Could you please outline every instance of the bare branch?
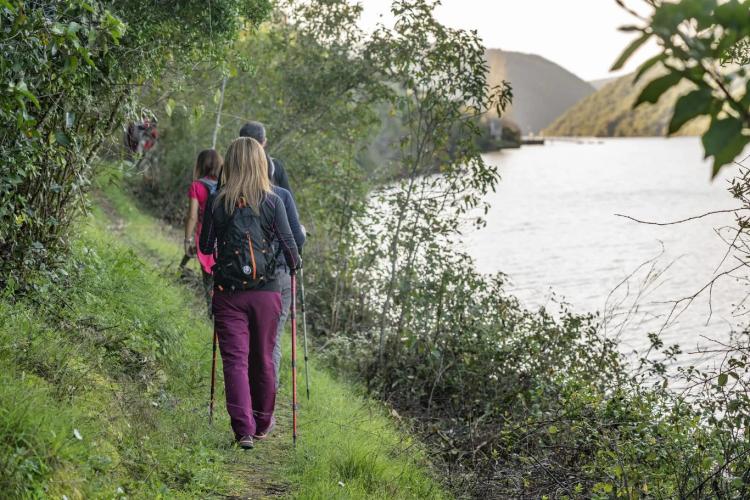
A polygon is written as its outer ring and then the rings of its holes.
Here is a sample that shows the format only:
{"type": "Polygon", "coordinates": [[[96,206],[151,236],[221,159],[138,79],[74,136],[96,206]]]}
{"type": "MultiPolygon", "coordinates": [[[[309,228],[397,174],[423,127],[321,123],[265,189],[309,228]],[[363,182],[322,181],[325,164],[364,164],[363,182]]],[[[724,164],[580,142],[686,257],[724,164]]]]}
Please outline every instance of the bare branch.
{"type": "Polygon", "coordinates": [[[740,207],[738,208],[712,211],[696,216],[694,216],[679,220],[670,222],[661,222],[645,221],[623,214],[613,214],[616,216],[628,219],[638,223],[650,225],[665,226],[678,224],[703,218],[712,215],[726,213],[735,213],[741,210],[750,210],[750,207],[740,207]]]}

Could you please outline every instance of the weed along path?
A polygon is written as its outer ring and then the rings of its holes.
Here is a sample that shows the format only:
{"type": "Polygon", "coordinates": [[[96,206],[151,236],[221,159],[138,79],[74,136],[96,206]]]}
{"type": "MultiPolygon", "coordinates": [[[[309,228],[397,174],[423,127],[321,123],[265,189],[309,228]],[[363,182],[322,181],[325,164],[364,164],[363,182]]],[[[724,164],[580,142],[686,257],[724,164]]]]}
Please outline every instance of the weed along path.
{"type": "MultiPolygon", "coordinates": [[[[176,308],[184,307],[186,330],[176,332],[180,372],[171,372],[174,387],[165,387],[172,404],[157,407],[166,423],[162,430],[182,436],[191,453],[206,454],[209,466],[183,471],[189,481],[200,482],[205,474],[217,474],[221,480],[212,480],[210,489],[199,484],[183,488],[185,493],[200,491],[202,497],[231,498],[262,498],[285,497],[326,499],[333,498],[446,498],[447,494],[430,472],[429,463],[421,446],[386,415],[383,405],[363,397],[357,389],[334,378],[313,359],[310,366],[311,400],[306,400],[304,390],[300,391],[298,443],[296,449],[291,445],[290,334],[285,335],[281,388],[276,405],[277,426],[273,435],[249,451],[242,451],[232,445],[232,435],[224,404],[223,381],[220,358],[217,366],[216,399],[213,425],[208,424],[207,412],[210,374],[212,326],[204,316],[197,266],[194,259],[188,267],[195,266],[185,279],[178,270],[182,249],[180,232],[145,214],[117,187],[103,187],[97,195],[91,233],[108,238],[107,245],[123,246],[147,273],[155,274],[165,293],[144,298],[152,303],[171,302],[163,320],[169,321],[176,308]]],[[[164,497],[183,497],[183,490],[169,488],[164,497]]],[[[298,383],[304,384],[304,370],[298,366],[298,383]]],[[[143,293],[153,294],[153,290],[144,288],[143,293]]]]}

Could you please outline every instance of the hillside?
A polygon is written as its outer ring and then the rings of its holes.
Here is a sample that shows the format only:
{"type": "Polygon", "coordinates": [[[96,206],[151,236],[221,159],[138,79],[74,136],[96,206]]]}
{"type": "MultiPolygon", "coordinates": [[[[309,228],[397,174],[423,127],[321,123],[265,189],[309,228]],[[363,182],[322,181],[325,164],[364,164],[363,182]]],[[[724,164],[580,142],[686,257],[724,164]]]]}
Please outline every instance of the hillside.
{"type": "Polygon", "coordinates": [[[488,49],[486,54],[490,69],[489,81],[491,85],[499,85],[504,79],[511,82],[514,94],[513,105],[505,117],[518,124],[523,134],[537,133],[549,125],[570,107],[595,91],[591,85],[560,66],[538,55],[492,49],[488,49]]]}
{"type": "Polygon", "coordinates": [[[608,84],[617,80],[620,77],[607,77],[609,78],[604,78],[595,80],[591,80],[587,82],[597,91],[599,90],[608,84]]]}
{"type": "MultiPolygon", "coordinates": [[[[607,137],[630,136],[660,136],[665,134],[675,104],[678,98],[691,89],[690,84],[684,82],[678,86],[667,91],[656,104],[645,104],[633,111],[632,106],[641,91],[657,74],[653,71],[641,79],[637,84],[633,84],[634,74],[624,76],[605,85],[595,93],[587,97],[575,105],[542,132],[546,136],[590,136],[607,137]]],[[[705,128],[705,120],[697,120],[686,124],[677,135],[699,135],[705,128]]]]}

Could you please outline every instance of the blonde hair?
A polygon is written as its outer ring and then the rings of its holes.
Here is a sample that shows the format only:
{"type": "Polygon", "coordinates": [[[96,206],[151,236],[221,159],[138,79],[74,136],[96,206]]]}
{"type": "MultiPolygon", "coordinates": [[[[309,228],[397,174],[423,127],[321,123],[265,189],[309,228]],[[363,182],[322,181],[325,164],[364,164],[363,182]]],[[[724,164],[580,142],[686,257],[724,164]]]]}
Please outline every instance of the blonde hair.
{"type": "Polygon", "coordinates": [[[194,181],[207,176],[219,177],[223,164],[223,159],[219,153],[213,149],[208,149],[200,152],[197,158],[193,171],[193,179],[194,181]]]}
{"type": "Polygon", "coordinates": [[[221,183],[222,187],[216,199],[217,204],[223,201],[226,212],[231,215],[237,206],[250,206],[257,213],[264,197],[272,191],[271,185],[268,174],[268,166],[265,152],[262,146],[254,139],[247,137],[239,137],[231,143],[226,153],[224,166],[221,173],[221,183]]]}

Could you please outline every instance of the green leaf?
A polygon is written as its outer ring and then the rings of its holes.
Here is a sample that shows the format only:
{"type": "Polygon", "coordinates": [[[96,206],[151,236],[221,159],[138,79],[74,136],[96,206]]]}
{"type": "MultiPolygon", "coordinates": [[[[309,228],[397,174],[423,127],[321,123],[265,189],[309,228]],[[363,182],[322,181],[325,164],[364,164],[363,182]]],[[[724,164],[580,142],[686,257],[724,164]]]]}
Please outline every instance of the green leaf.
{"type": "Polygon", "coordinates": [[[165,106],[165,111],[168,117],[171,117],[175,104],[175,103],[174,99],[170,98],[166,101],[165,106]]]}
{"type": "Polygon", "coordinates": [[[637,99],[633,107],[635,108],[646,102],[651,103],[656,103],[661,96],[668,90],[678,84],[683,77],[680,73],[673,72],[652,81],[646,86],[637,99]]]}
{"type": "Polygon", "coordinates": [[[741,120],[732,117],[719,119],[714,117],[709,128],[703,136],[702,141],[705,152],[705,157],[714,156],[714,162],[712,172],[712,177],[715,177],[723,166],[733,162],[750,141],[750,136],[742,135],[743,123],[741,120]]]}
{"type": "Polygon", "coordinates": [[[704,115],[709,113],[712,101],[712,94],[710,89],[706,88],[702,88],[693,91],[679,98],[675,106],[674,112],[668,128],[668,134],[671,135],[678,131],[684,124],[700,115],[704,115]]]}
{"type": "Polygon", "coordinates": [[[70,141],[66,134],[64,132],[60,131],[56,131],[54,135],[55,139],[55,141],[59,144],[63,146],[68,146],[70,145],[70,141]]]}
{"type": "Polygon", "coordinates": [[[66,64],[65,62],[66,70],[71,73],[75,72],[78,66],[78,59],[77,57],[73,55],[66,59],[66,64]]]}
{"type": "Polygon", "coordinates": [[[616,71],[622,68],[625,64],[630,58],[652,35],[651,33],[644,33],[642,36],[635,40],[627,47],[614,64],[609,71],[616,71]]]}
{"type": "Polygon", "coordinates": [[[15,7],[7,0],[0,0],[0,8],[4,8],[9,10],[11,13],[15,13],[16,11],[15,7]]]}
{"type": "Polygon", "coordinates": [[[193,109],[193,114],[194,120],[198,120],[203,116],[205,109],[205,107],[201,104],[196,106],[193,109]]]}
{"type": "Polygon", "coordinates": [[[646,73],[650,69],[656,64],[666,59],[666,55],[662,53],[655,56],[642,63],[637,72],[633,80],[634,84],[638,82],[646,73]]]}
{"type": "Polygon", "coordinates": [[[726,385],[728,379],[728,375],[725,373],[721,373],[718,377],[718,378],[717,382],[719,387],[722,387],[726,385]]]}
{"type": "Polygon", "coordinates": [[[91,59],[90,54],[88,50],[84,48],[84,49],[79,50],[79,53],[84,60],[88,66],[93,67],[95,66],[95,62],[91,59]]]}
{"type": "Polygon", "coordinates": [[[213,97],[213,99],[214,103],[218,105],[221,95],[221,90],[219,89],[217,89],[213,97]]]}
{"type": "Polygon", "coordinates": [[[736,158],[741,154],[750,141],[750,136],[742,135],[738,135],[728,142],[720,154],[716,155],[712,171],[712,178],[715,177],[723,166],[733,163],[736,158]]]}
{"type": "Polygon", "coordinates": [[[15,90],[28,100],[32,102],[37,109],[40,109],[40,104],[38,100],[34,94],[30,92],[26,83],[23,80],[14,86],[15,90]]]}

